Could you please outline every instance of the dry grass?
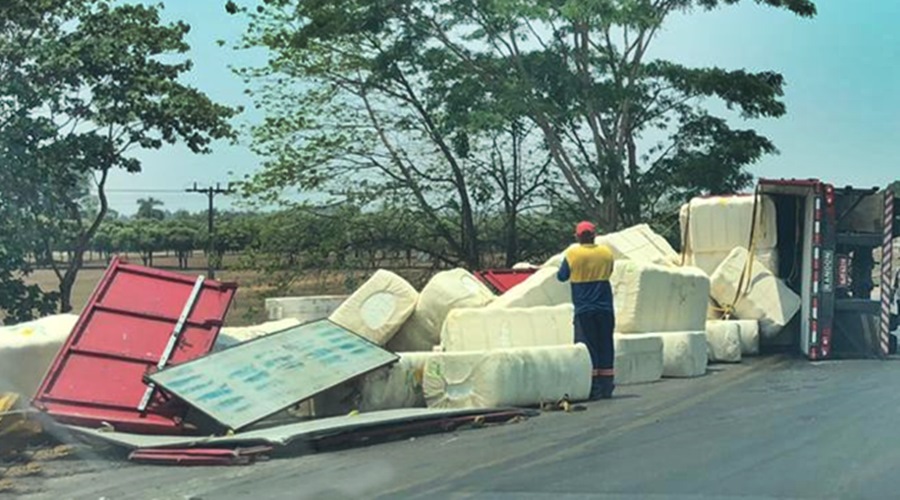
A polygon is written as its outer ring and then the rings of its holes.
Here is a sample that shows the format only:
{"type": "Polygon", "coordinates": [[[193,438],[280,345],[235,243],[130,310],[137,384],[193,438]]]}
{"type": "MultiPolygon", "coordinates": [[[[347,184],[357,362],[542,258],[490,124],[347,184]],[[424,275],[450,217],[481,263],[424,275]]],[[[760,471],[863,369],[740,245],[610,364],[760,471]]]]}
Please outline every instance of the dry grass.
{"type": "Polygon", "coordinates": [[[7,468],[4,474],[6,478],[16,478],[36,476],[42,474],[43,470],[40,464],[33,462],[19,465],[14,465],[7,468]]]}

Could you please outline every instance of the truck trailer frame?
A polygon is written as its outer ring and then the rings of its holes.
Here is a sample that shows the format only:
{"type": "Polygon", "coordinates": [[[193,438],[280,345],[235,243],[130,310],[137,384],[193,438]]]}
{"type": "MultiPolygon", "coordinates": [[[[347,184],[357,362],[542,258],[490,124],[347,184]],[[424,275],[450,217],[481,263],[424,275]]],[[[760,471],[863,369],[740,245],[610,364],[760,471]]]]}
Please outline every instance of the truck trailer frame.
{"type": "Polygon", "coordinates": [[[837,188],[818,179],[761,179],[756,188],[757,195],[771,196],[776,206],[777,220],[779,269],[773,271],[801,296],[801,310],[774,344],[797,347],[810,360],[841,358],[886,357],[896,349],[896,342],[891,333],[898,322],[892,308],[896,300],[893,240],[900,236],[899,203],[891,190],[877,189],[837,188]],[[879,295],[873,296],[875,274],[879,277],[879,295]],[[881,249],[881,264],[876,268],[875,249],[881,249]]]}

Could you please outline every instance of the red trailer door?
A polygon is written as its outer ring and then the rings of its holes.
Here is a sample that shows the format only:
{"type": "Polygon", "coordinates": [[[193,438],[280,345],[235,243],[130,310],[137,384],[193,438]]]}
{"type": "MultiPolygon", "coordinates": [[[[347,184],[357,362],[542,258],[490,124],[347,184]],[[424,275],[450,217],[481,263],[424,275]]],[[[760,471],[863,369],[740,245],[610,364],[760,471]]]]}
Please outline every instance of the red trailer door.
{"type": "Polygon", "coordinates": [[[202,356],[211,350],[236,290],[235,285],[128,264],[115,258],[98,284],[72,332],[51,366],[32,404],[58,421],[79,425],[96,426],[106,421],[118,430],[165,433],[183,432],[179,424],[187,407],[144,383],[145,374],[162,366],[178,364],[202,356]]]}

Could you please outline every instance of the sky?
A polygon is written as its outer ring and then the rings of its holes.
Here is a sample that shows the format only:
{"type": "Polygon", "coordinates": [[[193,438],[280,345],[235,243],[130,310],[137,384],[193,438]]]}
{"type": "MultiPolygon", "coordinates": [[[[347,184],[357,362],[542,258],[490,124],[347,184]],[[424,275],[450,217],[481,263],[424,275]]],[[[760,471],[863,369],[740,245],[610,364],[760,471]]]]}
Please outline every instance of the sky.
{"type": "MultiPolygon", "coordinates": [[[[781,154],[766,157],[749,169],[756,177],[819,178],[838,185],[883,186],[900,177],[896,160],[900,126],[900,31],[895,28],[900,15],[900,0],[818,0],[819,15],[812,19],[799,18],[784,10],[762,7],[750,0],[711,12],[700,11],[671,18],[656,41],[651,55],[692,66],[719,66],[727,69],[772,70],[782,73],[786,80],[785,98],[788,114],[779,119],[753,121],[746,124],[773,140],[781,154]]],[[[145,163],[142,174],[116,173],[109,181],[111,207],[126,215],[135,212],[137,199],[152,196],[163,201],[167,210],[187,209],[193,211],[205,209],[207,201],[204,195],[179,192],[197,182],[201,187],[233,179],[256,170],[261,162],[244,144],[215,143],[212,155],[194,155],[181,146],[136,154],[145,163]]],[[[230,66],[262,65],[266,54],[237,52],[231,48],[246,27],[241,17],[226,14],[223,0],[165,0],[164,20],[185,20],[192,28],[188,37],[194,69],[182,81],[202,90],[219,103],[249,108],[234,124],[245,126],[262,118],[244,93],[244,83],[230,70],[230,66]],[[220,47],[217,40],[227,41],[220,47]]],[[[217,199],[217,207],[228,208],[232,206],[226,197],[217,199]]]]}

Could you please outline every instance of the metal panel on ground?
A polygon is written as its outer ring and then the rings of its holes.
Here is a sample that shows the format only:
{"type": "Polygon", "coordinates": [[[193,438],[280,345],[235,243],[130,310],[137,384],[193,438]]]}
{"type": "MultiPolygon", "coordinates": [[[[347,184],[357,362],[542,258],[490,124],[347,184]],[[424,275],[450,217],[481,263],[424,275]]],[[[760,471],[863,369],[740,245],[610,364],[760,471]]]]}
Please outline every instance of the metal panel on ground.
{"type": "Polygon", "coordinates": [[[236,290],[236,285],[128,264],[115,257],[92,294],[74,329],[52,364],[33,401],[34,406],[61,422],[92,426],[108,423],[119,429],[141,432],[184,433],[180,420],[188,408],[148,385],[143,380],[146,373],[155,368],[179,364],[206,354],[213,345],[236,290]]]}
{"type": "Polygon", "coordinates": [[[185,437],[143,435],[118,432],[105,432],[97,430],[70,426],[66,429],[85,437],[129,449],[161,448],[222,447],[267,445],[286,446],[298,440],[308,441],[358,431],[372,429],[382,429],[392,426],[402,426],[431,421],[439,422],[459,418],[478,418],[492,415],[515,416],[535,416],[536,411],[506,408],[484,409],[448,409],[412,408],[381,411],[318,419],[245,432],[224,436],[207,436],[185,437]]]}
{"type": "Polygon", "coordinates": [[[150,379],[218,422],[231,429],[241,429],[345,381],[369,372],[398,360],[398,356],[328,320],[320,320],[284,330],[240,344],[197,360],[150,375],[150,379]]]}

